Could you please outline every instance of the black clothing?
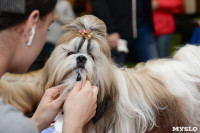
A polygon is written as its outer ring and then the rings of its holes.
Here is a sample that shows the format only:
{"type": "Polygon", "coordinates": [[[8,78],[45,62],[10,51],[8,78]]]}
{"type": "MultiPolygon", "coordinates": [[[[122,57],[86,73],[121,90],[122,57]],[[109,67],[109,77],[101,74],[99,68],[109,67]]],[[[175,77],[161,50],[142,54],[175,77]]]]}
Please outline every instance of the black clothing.
{"type": "MultiPolygon", "coordinates": [[[[120,34],[121,38],[131,38],[133,37],[133,33],[132,14],[132,0],[91,0],[91,4],[93,8],[93,11],[94,15],[98,17],[104,21],[107,27],[107,32],[110,34],[114,32],[118,32],[120,34]]],[[[136,4],[137,14],[137,28],[144,24],[148,24],[153,32],[153,26],[152,13],[151,0],[136,0],[137,6],[136,4]]]]}

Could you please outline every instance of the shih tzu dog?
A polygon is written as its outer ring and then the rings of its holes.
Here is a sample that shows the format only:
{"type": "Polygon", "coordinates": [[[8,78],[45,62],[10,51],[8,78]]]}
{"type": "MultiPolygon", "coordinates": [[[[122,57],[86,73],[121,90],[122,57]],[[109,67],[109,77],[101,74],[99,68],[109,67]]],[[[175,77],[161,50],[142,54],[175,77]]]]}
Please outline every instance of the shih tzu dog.
{"type": "MultiPolygon", "coordinates": [[[[62,93],[70,92],[75,82],[80,79],[83,84],[87,80],[91,81],[93,85],[98,86],[99,90],[96,114],[85,126],[83,130],[84,133],[165,133],[169,133],[178,127],[184,127],[184,131],[186,127],[194,129],[194,132],[200,132],[200,47],[188,45],[177,51],[172,59],[159,59],[137,64],[134,68],[129,69],[124,67],[123,68],[119,68],[112,62],[110,50],[107,40],[106,26],[103,21],[92,15],[86,15],[68,23],[65,27],[66,32],[60,39],[57,46],[38,77],[38,82],[34,85],[41,90],[38,92],[44,92],[45,89],[61,84],[68,86],[62,93]]],[[[62,125],[63,117],[61,112],[56,118],[55,127],[56,133],[62,133],[62,125]]]]}

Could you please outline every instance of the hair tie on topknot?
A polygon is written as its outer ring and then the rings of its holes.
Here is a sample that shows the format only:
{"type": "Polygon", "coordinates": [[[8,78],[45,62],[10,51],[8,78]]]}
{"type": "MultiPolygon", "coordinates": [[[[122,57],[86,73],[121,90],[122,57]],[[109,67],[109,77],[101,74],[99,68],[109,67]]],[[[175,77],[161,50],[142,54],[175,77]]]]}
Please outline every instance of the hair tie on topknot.
{"type": "Polygon", "coordinates": [[[82,28],[81,31],[80,29],[77,35],[78,36],[83,36],[89,39],[91,39],[92,38],[94,34],[92,33],[90,29],[85,30],[85,29],[82,28]]]}

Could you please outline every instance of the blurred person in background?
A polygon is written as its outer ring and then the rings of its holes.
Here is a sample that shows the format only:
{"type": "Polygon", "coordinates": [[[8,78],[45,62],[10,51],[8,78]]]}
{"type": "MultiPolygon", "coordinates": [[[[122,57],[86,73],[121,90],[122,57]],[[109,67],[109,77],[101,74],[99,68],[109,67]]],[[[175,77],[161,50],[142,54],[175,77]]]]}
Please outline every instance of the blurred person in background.
{"type": "MultiPolygon", "coordinates": [[[[152,32],[153,34],[153,28],[152,11],[151,0],[96,0],[91,0],[91,4],[93,8],[94,15],[95,15],[104,21],[107,27],[107,31],[109,35],[108,38],[114,59],[120,66],[124,65],[126,58],[126,57],[120,58],[124,55],[121,55],[117,50],[119,39],[123,39],[128,41],[128,47],[130,52],[136,57],[137,61],[142,62],[140,61],[144,62],[148,60],[153,58],[157,58],[157,51],[154,38],[152,32]]],[[[133,57],[132,60],[133,62],[133,57]]]]}
{"type": "MultiPolygon", "coordinates": [[[[5,72],[18,73],[22,73],[26,72],[29,67],[34,60],[40,52],[43,47],[45,42],[47,29],[53,20],[54,12],[54,8],[57,0],[0,0],[0,78],[5,72]]],[[[1,95],[0,96],[0,132],[5,133],[38,133],[49,126],[54,119],[58,112],[61,106],[63,105],[64,117],[63,132],[74,133],[82,133],[82,129],[85,124],[94,116],[96,109],[96,103],[98,88],[94,86],[93,87],[88,80],[83,87],[80,82],[76,82],[74,88],[67,96],[67,101],[66,99],[66,95],[56,97],[65,87],[63,86],[59,86],[47,89],[42,98],[39,105],[31,118],[26,117],[15,107],[9,104],[5,104],[1,95]]],[[[6,96],[10,96],[9,92],[6,96]]],[[[1,87],[0,90],[1,93],[1,87]]]]}
{"type": "Polygon", "coordinates": [[[156,44],[158,51],[159,58],[169,57],[170,46],[173,34],[175,31],[175,20],[173,15],[173,11],[177,9],[182,7],[183,1],[181,0],[152,0],[153,16],[154,27],[155,31],[154,33],[156,44]]]}
{"type": "Polygon", "coordinates": [[[71,0],[73,4],[73,8],[76,15],[78,17],[88,14],[90,14],[92,9],[91,5],[90,0],[71,0]]]}
{"type": "Polygon", "coordinates": [[[67,0],[58,0],[58,1],[55,8],[54,15],[54,20],[53,22],[48,29],[46,41],[44,47],[39,55],[30,67],[28,71],[32,71],[40,69],[44,66],[47,60],[51,54],[55,47],[56,43],[61,36],[63,35],[64,31],[62,30],[62,26],[64,26],[65,22],[69,20],[74,20],[75,18],[75,14],[72,8],[71,3],[67,0]]]}
{"type": "Polygon", "coordinates": [[[54,17],[54,21],[48,29],[46,42],[45,47],[46,50],[48,55],[50,55],[54,49],[55,47],[55,45],[58,39],[63,35],[64,31],[62,30],[62,26],[64,26],[65,22],[69,20],[74,20],[75,18],[75,14],[72,7],[70,2],[67,0],[58,0],[57,4],[56,5],[54,17]]]}

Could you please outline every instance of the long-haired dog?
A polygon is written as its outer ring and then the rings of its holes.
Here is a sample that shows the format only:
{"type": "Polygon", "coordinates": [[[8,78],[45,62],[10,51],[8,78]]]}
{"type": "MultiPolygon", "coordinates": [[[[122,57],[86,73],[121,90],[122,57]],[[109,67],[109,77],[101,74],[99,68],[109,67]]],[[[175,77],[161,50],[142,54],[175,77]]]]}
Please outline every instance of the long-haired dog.
{"type": "MultiPolygon", "coordinates": [[[[83,83],[87,80],[91,80],[92,84],[98,86],[99,90],[96,113],[93,119],[88,122],[84,127],[83,132],[86,133],[140,133],[144,132],[153,133],[170,133],[177,127],[181,127],[181,130],[187,132],[189,128],[195,132],[199,132],[200,126],[200,47],[188,45],[182,48],[174,55],[173,59],[166,59],[152,60],[145,63],[140,63],[133,68],[129,69],[124,67],[123,68],[119,68],[112,63],[110,49],[107,40],[106,26],[103,21],[92,15],[85,15],[69,23],[65,26],[66,32],[61,38],[58,43],[58,45],[45,65],[42,71],[38,77],[38,82],[33,86],[38,88],[41,93],[46,89],[60,84],[64,84],[68,87],[62,93],[66,93],[72,89],[74,84],[79,77],[83,83]]],[[[57,132],[62,132],[62,122],[63,118],[61,112],[56,119],[55,127],[57,132]]]]}

